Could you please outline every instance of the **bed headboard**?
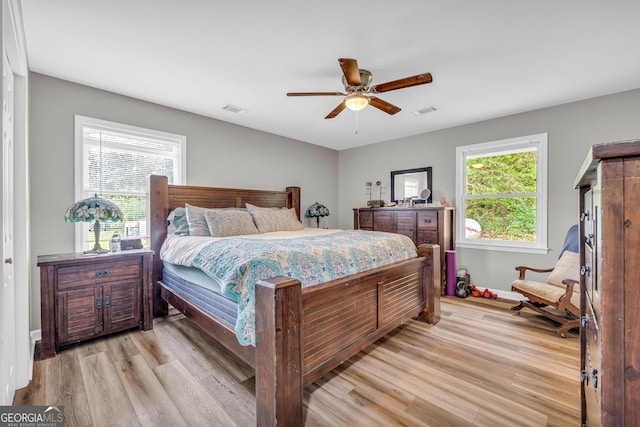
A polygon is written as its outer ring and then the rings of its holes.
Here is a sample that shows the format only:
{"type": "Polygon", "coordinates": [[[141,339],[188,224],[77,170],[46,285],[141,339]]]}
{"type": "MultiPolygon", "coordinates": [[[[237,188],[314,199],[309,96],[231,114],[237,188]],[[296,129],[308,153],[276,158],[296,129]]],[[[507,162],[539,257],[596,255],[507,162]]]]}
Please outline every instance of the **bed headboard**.
{"type": "Polygon", "coordinates": [[[167,217],[172,210],[179,207],[184,207],[186,203],[196,206],[208,208],[220,208],[233,207],[244,208],[246,203],[264,207],[282,207],[295,208],[298,217],[300,220],[300,187],[287,187],[285,191],[254,190],[174,185],[169,185],[167,176],[151,175],[150,180],[150,226],[151,248],[155,253],[153,264],[152,281],[154,285],[154,316],[166,314],[166,304],[162,304],[156,284],[162,277],[162,262],[159,256],[161,247],[167,235],[167,217]]]}

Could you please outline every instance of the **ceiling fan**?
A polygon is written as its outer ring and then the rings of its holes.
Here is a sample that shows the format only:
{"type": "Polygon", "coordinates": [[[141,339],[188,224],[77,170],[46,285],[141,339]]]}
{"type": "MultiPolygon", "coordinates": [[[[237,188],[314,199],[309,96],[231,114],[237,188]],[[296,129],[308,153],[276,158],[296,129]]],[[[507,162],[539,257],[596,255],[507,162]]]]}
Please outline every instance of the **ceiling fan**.
{"type": "Polygon", "coordinates": [[[398,113],[402,109],[373,95],[393,90],[431,83],[433,76],[429,73],[425,73],[388,82],[376,85],[371,85],[372,75],[370,71],[364,69],[360,69],[356,59],[344,58],[339,58],[338,61],[343,72],[342,82],[345,88],[346,93],[340,92],[293,92],[287,93],[287,96],[345,96],[344,100],[332,111],[324,119],[330,119],[335,117],[346,108],[357,111],[362,109],[369,105],[379,109],[391,115],[398,113]]]}

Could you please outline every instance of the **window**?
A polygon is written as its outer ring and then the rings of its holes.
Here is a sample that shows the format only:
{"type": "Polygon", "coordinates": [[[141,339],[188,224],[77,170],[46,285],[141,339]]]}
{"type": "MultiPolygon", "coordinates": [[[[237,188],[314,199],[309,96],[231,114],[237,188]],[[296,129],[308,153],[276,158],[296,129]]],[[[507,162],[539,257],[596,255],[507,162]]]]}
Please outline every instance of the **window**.
{"type": "Polygon", "coordinates": [[[463,247],[539,253],[547,253],[547,133],[459,147],[456,151],[456,203],[458,207],[457,224],[457,246],[463,247]]]}
{"type": "MultiPolygon", "coordinates": [[[[186,173],[185,162],[186,137],[82,116],[75,116],[75,169],[76,201],[97,194],[118,204],[124,215],[124,222],[106,222],[101,225],[100,243],[104,247],[109,249],[109,241],[113,233],[117,231],[124,238],[140,238],[145,247],[149,246],[148,213],[148,197],[149,175],[167,175],[170,184],[182,184],[186,173]]],[[[92,247],[94,240],[91,223],[78,223],[76,231],[76,251],[83,251],[92,247]]]]}

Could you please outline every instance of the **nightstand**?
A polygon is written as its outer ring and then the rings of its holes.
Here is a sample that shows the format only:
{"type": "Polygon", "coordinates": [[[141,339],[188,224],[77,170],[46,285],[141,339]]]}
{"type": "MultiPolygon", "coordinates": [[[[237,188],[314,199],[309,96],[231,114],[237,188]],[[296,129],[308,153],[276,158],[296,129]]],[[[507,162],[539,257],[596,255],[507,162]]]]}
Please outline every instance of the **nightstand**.
{"type": "Polygon", "coordinates": [[[125,251],[115,254],[107,254],[90,256],[79,253],[38,256],[37,264],[40,268],[41,288],[42,357],[47,358],[55,355],[60,349],[79,342],[128,329],[137,328],[147,330],[152,329],[152,282],[151,278],[153,251],[144,249],[125,251]]]}

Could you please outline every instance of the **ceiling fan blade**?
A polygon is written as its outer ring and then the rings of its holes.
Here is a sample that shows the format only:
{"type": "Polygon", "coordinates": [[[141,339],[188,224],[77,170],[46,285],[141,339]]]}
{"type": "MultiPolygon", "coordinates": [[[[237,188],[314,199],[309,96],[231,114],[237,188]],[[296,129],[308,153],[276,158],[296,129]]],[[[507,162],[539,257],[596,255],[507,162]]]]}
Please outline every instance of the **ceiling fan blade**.
{"type": "Polygon", "coordinates": [[[346,108],[346,105],[344,101],[340,104],[325,117],[325,119],[331,119],[335,117],[346,108]]]}
{"type": "Polygon", "coordinates": [[[345,93],[337,92],[292,92],[285,94],[288,96],[343,96],[347,95],[345,93]]]}
{"type": "Polygon", "coordinates": [[[425,84],[432,83],[432,76],[429,72],[397,80],[372,86],[371,89],[371,93],[382,93],[388,91],[404,88],[425,84]]]}
{"type": "Polygon", "coordinates": [[[362,84],[360,76],[360,71],[358,65],[357,60],[348,58],[339,58],[339,63],[342,69],[344,75],[347,82],[350,86],[359,86],[362,84]]]}
{"type": "Polygon", "coordinates": [[[391,115],[398,113],[402,109],[381,99],[376,97],[371,96],[369,100],[370,105],[383,111],[391,115]]]}

